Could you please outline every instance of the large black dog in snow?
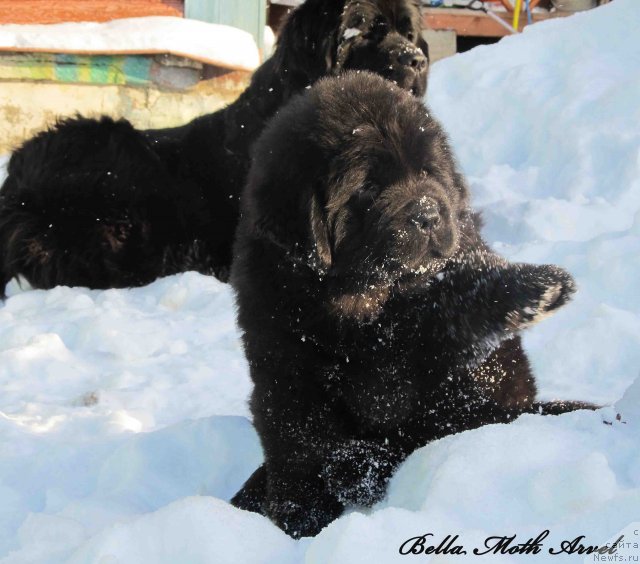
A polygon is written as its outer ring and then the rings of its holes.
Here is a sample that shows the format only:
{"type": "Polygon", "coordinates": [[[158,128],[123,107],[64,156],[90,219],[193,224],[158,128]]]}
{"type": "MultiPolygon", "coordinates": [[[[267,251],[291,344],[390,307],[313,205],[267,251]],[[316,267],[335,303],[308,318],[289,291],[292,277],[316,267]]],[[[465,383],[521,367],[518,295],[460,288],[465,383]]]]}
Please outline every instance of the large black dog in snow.
{"type": "Polygon", "coordinates": [[[35,287],[48,288],[58,285],[80,285],[95,288],[141,286],[160,276],[188,270],[211,273],[225,281],[231,262],[231,249],[238,216],[239,197],[250,163],[250,148],[269,118],[296,92],[300,92],[320,78],[347,69],[365,69],[378,73],[419,97],[425,94],[428,68],[427,46],[421,36],[421,18],[418,0],[309,0],[292,12],[283,27],[275,54],[256,71],[247,90],[236,102],[225,109],[177,128],[139,132],[126,121],[69,119],[30,140],[14,153],[8,165],[8,177],[0,193],[0,297],[8,280],[20,274],[35,287]]]}
{"type": "Polygon", "coordinates": [[[480,238],[476,219],[468,207],[467,187],[455,164],[444,133],[419,101],[373,74],[356,73],[324,79],[281,111],[258,141],[243,200],[243,212],[238,229],[231,278],[237,297],[240,325],[255,387],[250,405],[266,459],[231,502],[239,507],[264,513],[293,537],[314,535],[352,503],[369,505],[379,499],[394,468],[414,449],[445,435],[495,422],[509,422],[522,413],[560,413],[587,406],[576,402],[536,403],[536,385],[517,333],[561,307],[575,290],[571,276],[558,267],[508,263],[491,252],[480,238]]]}

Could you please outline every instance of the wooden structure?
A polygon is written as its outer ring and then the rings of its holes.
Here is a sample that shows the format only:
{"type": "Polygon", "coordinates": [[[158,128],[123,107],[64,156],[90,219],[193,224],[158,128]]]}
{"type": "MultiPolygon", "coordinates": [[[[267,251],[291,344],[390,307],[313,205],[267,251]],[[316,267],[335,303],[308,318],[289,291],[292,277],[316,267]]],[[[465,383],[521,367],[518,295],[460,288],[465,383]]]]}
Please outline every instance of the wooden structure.
{"type": "MultiPolygon", "coordinates": [[[[484,12],[480,11],[461,8],[424,8],[423,13],[425,27],[430,29],[455,31],[458,36],[491,37],[498,38],[512,34],[507,27],[511,27],[513,13],[506,11],[491,11],[494,15],[503,21],[506,27],[484,12]]],[[[570,12],[539,12],[535,11],[532,15],[533,23],[559,17],[565,17],[573,14],[570,12]]],[[[527,17],[520,17],[519,32],[527,25],[527,17]]]]}
{"type": "Polygon", "coordinates": [[[0,23],[29,24],[45,24],[65,22],[91,21],[102,22],[114,19],[147,16],[182,16],[184,12],[184,0],[0,0],[0,23]]]}
{"type": "MultiPolygon", "coordinates": [[[[487,0],[486,5],[496,17],[503,21],[505,25],[501,25],[498,21],[482,11],[462,8],[447,8],[441,7],[435,8],[423,7],[425,28],[429,29],[453,31],[460,36],[499,38],[510,34],[513,12],[503,8],[513,8],[516,0],[487,0]]],[[[302,2],[302,0],[270,0],[269,24],[277,30],[283,18],[289,10],[302,2]]],[[[533,23],[559,17],[563,17],[573,14],[571,12],[535,10],[532,14],[533,23]]],[[[527,16],[523,14],[520,18],[519,32],[527,25],[527,16]]],[[[539,0],[532,0],[532,7],[539,5],[539,0]]]]}
{"type": "Polygon", "coordinates": [[[265,0],[186,0],[185,17],[204,21],[232,26],[248,31],[254,36],[257,44],[261,49],[264,44],[264,28],[266,24],[267,5],[265,0]]]}

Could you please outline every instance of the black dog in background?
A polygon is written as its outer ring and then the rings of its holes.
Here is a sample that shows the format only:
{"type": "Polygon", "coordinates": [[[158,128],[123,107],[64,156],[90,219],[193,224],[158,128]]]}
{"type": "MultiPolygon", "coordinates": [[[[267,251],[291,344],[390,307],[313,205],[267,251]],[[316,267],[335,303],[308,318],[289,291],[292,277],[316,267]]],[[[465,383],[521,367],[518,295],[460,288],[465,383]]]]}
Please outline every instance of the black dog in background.
{"type": "Polygon", "coordinates": [[[589,406],[576,402],[537,403],[535,382],[517,332],[551,314],[568,301],[575,288],[570,274],[555,266],[508,263],[490,251],[480,237],[474,214],[470,213],[466,183],[458,171],[444,133],[418,100],[372,73],[352,74],[320,80],[311,91],[291,101],[268,126],[257,144],[242,204],[231,279],[236,294],[244,345],[255,387],[250,406],[264,451],[265,464],[256,471],[231,502],[238,507],[263,513],[293,537],[315,535],[350,504],[370,505],[381,498],[393,469],[415,449],[443,436],[492,423],[508,423],[523,413],[555,414],[589,406]]]}
{"type": "Polygon", "coordinates": [[[62,285],[102,288],[140,286],[158,277],[192,269],[226,280],[231,262],[231,249],[239,211],[239,197],[250,163],[250,148],[270,117],[295,93],[302,91],[321,77],[348,69],[368,69],[422,98],[426,89],[428,65],[427,45],[422,38],[420,9],[417,0],[309,0],[292,12],[283,27],[275,54],[256,71],[248,88],[231,106],[178,128],[138,132],[125,120],[71,118],[31,139],[12,155],[8,168],[8,177],[0,193],[0,297],[8,280],[21,274],[36,289],[62,285]]]}

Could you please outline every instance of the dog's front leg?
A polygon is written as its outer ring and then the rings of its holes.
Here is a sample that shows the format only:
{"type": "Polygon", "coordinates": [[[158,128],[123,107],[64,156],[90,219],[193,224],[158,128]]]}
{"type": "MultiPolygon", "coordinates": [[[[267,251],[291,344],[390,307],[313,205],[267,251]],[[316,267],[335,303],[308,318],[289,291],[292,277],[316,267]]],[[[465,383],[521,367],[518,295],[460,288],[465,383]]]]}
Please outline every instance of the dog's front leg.
{"type": "Polygon", "coordinates": [[[242,487],[233,497],[229,502],[234,506],[240,509],[257,513],[264,515],[264,504],[267,493],[267,473],[266,464],[261,464],[246,481],[242,487]]]}
{"type": "Polygon", "coordinates": [[[330,492],[341,502],[348,505],[370,506],[384,498],[388,482],[397,467],[406,456],[399,448],[395,448],[384,441],[378,441],[353,439],[343,441],[333,446],[331,452],[327,453],[326,462],[321,474],[325,482],[326,489],[330,492]]]}
{"type": "Polygon", "coordinates": [[[465,364],[470,368],[480,363],[505,340],[554,313],[568,301],[576,289],[571,276],[561,268],[550,265],[510,264],[496,256],[482,256],[482,262],[475,264],[472,260],[447,273],[432,288],[427,306],[423,305],[428,331],[440,342],[442,350],[454,352],[457,365],[465,364]]]}
{"type": "Polygon", "coordinates": [[[312,460],[305,456],[300,457],[294,456],[267,462],[267,495],[263,506],[267,516],[284,531],[293,538],[309,537],[317,535],[322,529],[342,514],[344,506],[333,493],[327,490],[322,474],[324,463],[316,459],[315,452],[312,460]]]}

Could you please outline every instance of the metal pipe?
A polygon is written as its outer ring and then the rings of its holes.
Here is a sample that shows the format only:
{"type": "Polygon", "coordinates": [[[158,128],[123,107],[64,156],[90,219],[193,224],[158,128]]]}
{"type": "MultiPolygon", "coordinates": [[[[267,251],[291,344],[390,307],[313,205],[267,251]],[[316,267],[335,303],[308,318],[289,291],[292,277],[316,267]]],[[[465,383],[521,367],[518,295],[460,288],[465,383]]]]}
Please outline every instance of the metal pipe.
{"type": "Polygon", "coordinates": [[[516,34],[519,33],[515,30],[501,18],[494,13],[490,8],[485,8],[485,13],[497,23],[503,27],[507,30],[512,34],[516,34]]]}
{"type": "Polygon", "coordinates": [[[522,6],[522,0],[516,0],[515,3],[513,19],[513,26],[514,30],[518,31],[519,25],[519,21],[520,13],[522,6]]]}

